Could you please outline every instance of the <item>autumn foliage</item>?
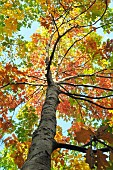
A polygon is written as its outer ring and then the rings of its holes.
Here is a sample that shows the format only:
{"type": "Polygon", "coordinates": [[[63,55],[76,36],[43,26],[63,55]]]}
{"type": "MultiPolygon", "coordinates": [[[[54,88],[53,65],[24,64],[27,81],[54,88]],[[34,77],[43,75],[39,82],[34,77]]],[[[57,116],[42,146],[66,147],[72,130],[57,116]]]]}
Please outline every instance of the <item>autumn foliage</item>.
{"type": "Polygon", "coordinates": [[[107,40],[102,37],[102,32],[110,35],[113,30],[113,8],[112,10],[110,0],[33,0],[18,1],[12,0],[9,1],[3,0],[0,3],[0,60],[0,146],[0,168],[7,170],[15,170],[20,169],[26,160],[29,148],[31,143],[33,131],[38,127],[41,116],[42,107],[45,100],[45,96],[48,83],[47,75],[50,69],[54,81],[60,90],[59,99],[59,103],[56,114],[57,120],[67,122],[67,127],[64,127],[63,124],[58,123],[55,139],[58,143],[59,148],[54,151],[51,157],[52,165],[51,170],[65,169],[74,170],[106,169],[110,170],[113,169],[113,38],[108,38],[107,40]],[[25,40],[21,33],[21,27],[31,28],[35,21],[37,25],[37,31],[30,36],[31,40],[25,40]],[[48,57],[49,59],[48,70],[45,62],[48,57]]]}

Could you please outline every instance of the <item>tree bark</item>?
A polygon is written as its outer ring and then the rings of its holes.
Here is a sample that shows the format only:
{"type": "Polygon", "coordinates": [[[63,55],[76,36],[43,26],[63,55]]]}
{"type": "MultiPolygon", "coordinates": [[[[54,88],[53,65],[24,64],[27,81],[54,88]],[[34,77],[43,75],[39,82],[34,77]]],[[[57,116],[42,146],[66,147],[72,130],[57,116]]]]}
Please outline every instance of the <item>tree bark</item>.
{"type": "Polygon", "coordinates": [[[29,152],[28,157],[21,170],[50,170],[51,168],[51,154],[53,151],[55,147],[55,142],[54,137],[56,133],[56,108],[59,102],[58,95],[59,95],[59,91],[58,87],[54,84],[50,85],[49,85],[47,89],[45,102],[43,106],[41,116],[41,120],[38,129],[35,130],[32,137],[32,143],[29,152]]]}

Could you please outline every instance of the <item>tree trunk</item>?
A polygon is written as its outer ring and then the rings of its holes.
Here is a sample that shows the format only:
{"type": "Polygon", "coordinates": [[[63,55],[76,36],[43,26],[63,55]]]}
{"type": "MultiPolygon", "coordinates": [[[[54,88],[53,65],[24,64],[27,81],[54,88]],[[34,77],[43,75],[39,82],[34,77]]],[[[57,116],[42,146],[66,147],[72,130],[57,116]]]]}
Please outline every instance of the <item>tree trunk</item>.
{"type": "Polygon", "coordinates": [[[35,130],[32,137],[32,143],[29,152],[28,157],[21,170],[50,170],[51,168],[51,153],[53,152],[55,143],[54,137],[56,133],[56,108],[59,102],[58,98],[59,90],[57,86],[53,84],[49,86],[48,85],[45,102],[43,106],[41,116],[41,120],[38,129],[35,130]]]}

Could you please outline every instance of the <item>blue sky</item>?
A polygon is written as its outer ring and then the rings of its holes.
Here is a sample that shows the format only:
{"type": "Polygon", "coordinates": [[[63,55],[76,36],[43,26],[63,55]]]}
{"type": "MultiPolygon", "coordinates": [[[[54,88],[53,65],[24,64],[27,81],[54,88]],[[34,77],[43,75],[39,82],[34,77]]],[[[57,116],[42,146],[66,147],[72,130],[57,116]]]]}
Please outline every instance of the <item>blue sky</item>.
{"type": "MultiPolygon", "coordinates": [[[[25,27],[21,28],[20,34],[21,33],[26,40],[30,40],[30,36],[35,32],[36,32],[37,28],[38,30],[39,24],[38,22],[33,22],[32,26],[30,27],[32,28],[23,28],[25,27]]],[[[113,32],[109,34],[104,34],[101,28],[97,30],[97,33],[103,36],[104,40],[108,39],[109,38],[113,38],[113,32]]],[[[111,0],[111,2],[109,6],[111,8],[113,8],[113,0],[111,0]]]]}
{"type": "MultiPolygon", "coordinates": [[[[24,37],[25,40],[31,40],[30,37],[35,31],[36,33],[37,28],[38,30],[39,24],[38,22],[33,22],[32,26],[30,27],[32,28],[23,28],[25,27],[21,28],[20,34],[24,37]]],[[[109,38],[113,38],[113,32],[109,34],[104,34],[102,30],[102,28],[101,28],[97,30],[97,33],[103,36],[104,41],[105,40],[109,38]]]]}
{"type": "Polygon", "coordinates": [[[26,40],[31,40],[30,37],[35,31],[36,33],[37,28],[38,30],[39,24],[38,22],[33,22],[31,28],[28,28],[22,27],[20,33],[24,38],[26,40]]]}

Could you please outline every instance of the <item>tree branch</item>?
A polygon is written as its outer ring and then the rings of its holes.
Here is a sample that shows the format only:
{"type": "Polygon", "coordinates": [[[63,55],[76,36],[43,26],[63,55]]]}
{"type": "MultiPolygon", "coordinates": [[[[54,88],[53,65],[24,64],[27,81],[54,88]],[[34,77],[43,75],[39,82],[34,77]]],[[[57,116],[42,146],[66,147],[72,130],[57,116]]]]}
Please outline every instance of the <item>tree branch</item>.
{"type": "Polygon", "coordinates": [[[40,84],[36,84],[25,82],[14,82],[10,83],[10,82],[2,86],[0,86],[0,89],[7,87],[9,85],[19,85],[23,84],[24,85],[37,86],[48,86],[46,85],[40,84]]]}
{"type": "MultiPolygon", "coordinates": [[[[87,148],[83,148],[81,145],[81,147],[69,144],[59,143],[58,144],[57,142],[56,147],[55,149],[59,148],[63,148],[71,150],[74,150],[79,152],[86,153],[86,152],[88,149],[87,148]]],[[[98,150],[103,152],[107,152],[110,151],[111,146],[110,149],[108,145],[108,147],[94,150],[93,151],[95,154],[97,151],[98,150]]]]}
{"type": "Polygon", "coordinates": [[[63,85],[61,84],[66,85],[76,87],[83,87],[94,88],[108,91],[112,91],[113,93],[113,89],[110,89],[102,87],[92,85],[88,85],[84,84],[86,85],[80,84],[74,84],[63,82],[65,83],[56,83],[59,85],[63,85]]]}
{"type": "Polygon", "coordinates": [[[71,93],[70,94],[76,97],[77,96],[91,99],[101,99],[106,98],[113,97],[113,95],[101,96],[96,97],[83,95],[79,94],[75,94],[71,93]]]}
{"type": "Polygon", "coordinates": [[[105,98],[112,97],[113,95],[101,96],[93,97],[95,96],[87,96],[89,95],[85,96],[87,95],[78,94],[74,93],[76,94],[71,93],[65,88],[61,86],[66,92],[76,97],[77,96],[86,98],[95,99],[101,99],[105,98]]]}
{"type": "MultiPolygon", "coordinates": [[[[95,4],[96,0],[94,0],[90,6],[79,14],[72,19],[66,22],[66,23],[70,23],[68,22],[75,20],[79,17],[86,12],[95,4]]],[[[78,5],[78,7],[79,7],[79,6],[78,5]]],[[[80,7],[81,7],[81,6],[80,5],[80,7]]],[[[65,24],[65,23],[64,22],[64,24],[65,24]]]]}
{"type": "Polygon", "coordinates": [[[52,59],[53,59],[56,48],[57,45],[61,37],[62,36],[58,36],[58,37],[54,45],[50,58],[47,69],[47,81],[48,79],[49,74],[51,63],[52,63],[52,59]]]}
{"type": "Polygon", "coordinates": [[[107,2],[107,0],[105,0],[105,2],[106,6],[104,11],[100,18],[94,22],[95,23],[85,26],[81,26],[79,27],[84,27],[93,26],[94,25],[102,19],[106,12],[108,7],[107,2]]]}
{"type": "Polygon", "coordinates": [[[102,141],[97,138],[95,138],[95,140],[107,147],[112,150],[113,150],[113,147],[110,146],[106,144],[102,141]]]}
{"type": "Polygon", "coordinates": [[[82,147],[77,146],[69,144],[59,143],[58,142],[56,146],[58,147],[56,148],[63,148],[77,151],[81,152],[86,153],[87,149],[82,147]]]}
{"type": "MultiPolygon", "coordinates": [[[[106,76],[98,75],[97,73],[103,71],[103,70],[99,71],[95,73],[91,74],[83,74],[72,76],[67,77],[63,79],[62,80],[57,82],[57,83],[61,83],[68,80],[81,77],[93,77],[94,75],[94,77],[107,78],[113,78],[112,76],[106,76]]],[[[112,73],[108,73],[106,74],[110,74],[112,73]]],[[[102,72],[102,74],[103,74],[103,73],[102,72]]]]}
{"type": "Polygon", "coordinates": [[[91,100],[85,98],[79,97],[81,98],[73,96],[71,93],[67,92],[67,93],[63,91],[61,91],[61,93],[66,95],[74,99],[76,99],[86,101],[92,104],[94,104],[94,105],[99,107],[103,109],[109,110],[113,110],[113,108],[111,108],[105,107],[96,103],[91,100]]]}

